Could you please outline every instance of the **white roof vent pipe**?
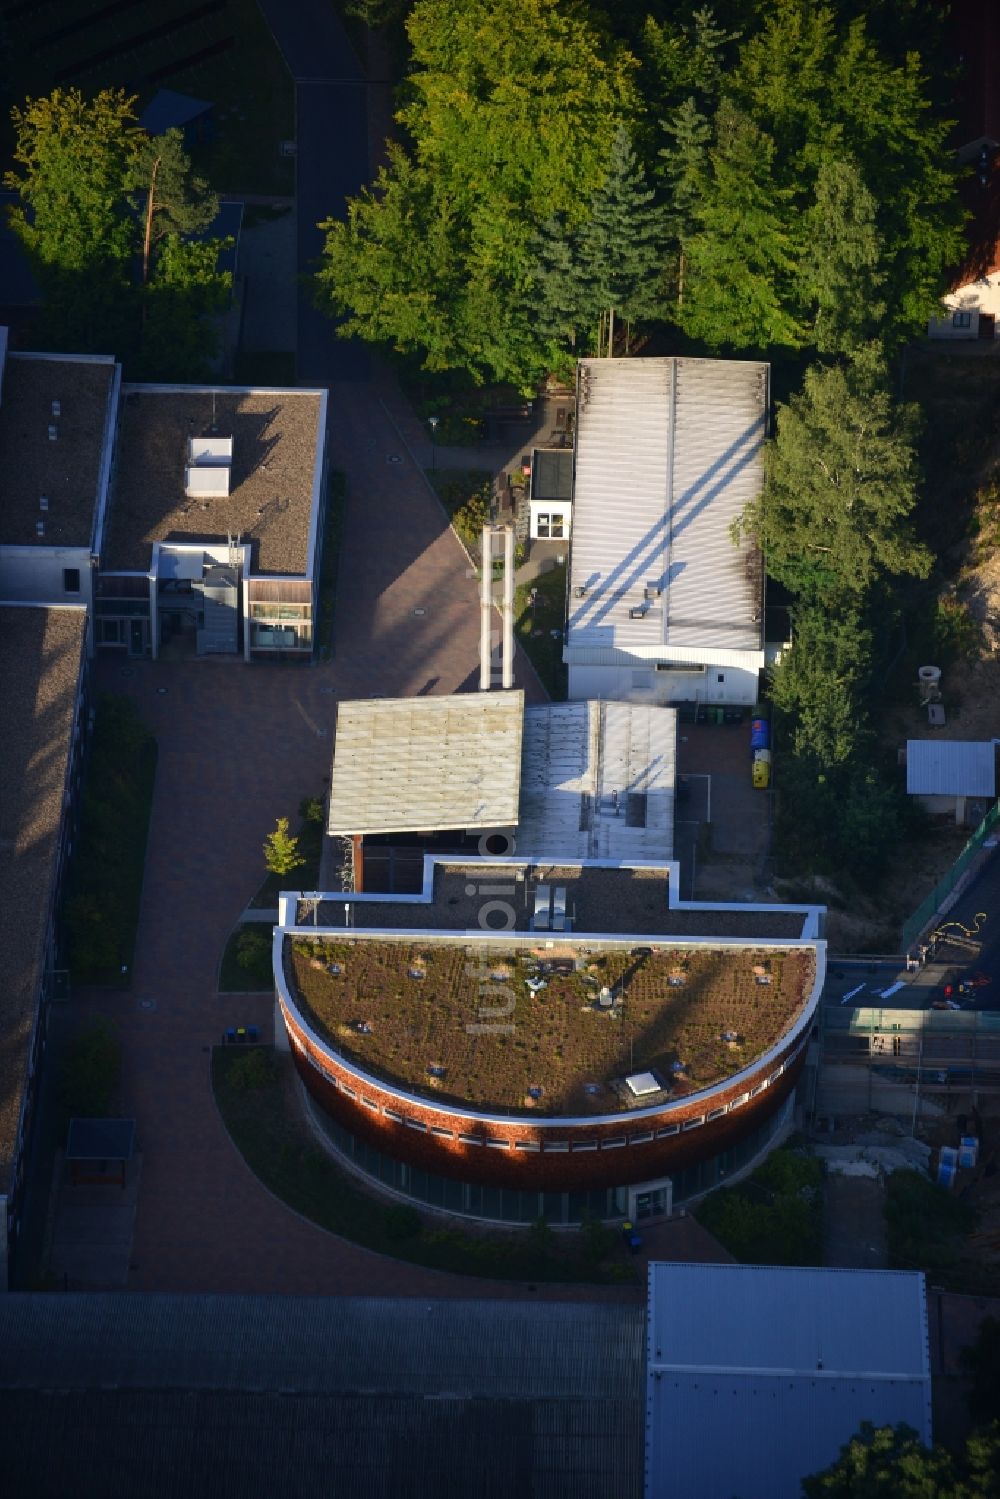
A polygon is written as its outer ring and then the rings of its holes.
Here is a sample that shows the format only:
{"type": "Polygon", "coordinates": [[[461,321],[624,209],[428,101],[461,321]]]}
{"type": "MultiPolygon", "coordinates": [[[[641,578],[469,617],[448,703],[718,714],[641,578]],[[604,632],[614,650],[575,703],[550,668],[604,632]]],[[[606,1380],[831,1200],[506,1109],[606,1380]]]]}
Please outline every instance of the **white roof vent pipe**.
{"type": "Polygon", "coordinates": [[[40,538],[44,537],[45,531],[44,521],[40,519],[36,522],[36,536],[40,538]]]}
{"type": "Polygon", "coordinates": [[[58,436],[58,427],[54,424],[48,424],[48,440],[52,442],[56,441],[58,436]]]}
{"type": "Polygon", "coordinates": [[[52,417],[58,419],[61,415],[61,401],[57,399],[53,399],[51,403],[51,413],[52,417]]]}
{"type": "Polygon", "coordinates": [[[49,509],[49,498],[46,494],[39,497],[39,508],[41,512],[47,512],[49,509]]]}

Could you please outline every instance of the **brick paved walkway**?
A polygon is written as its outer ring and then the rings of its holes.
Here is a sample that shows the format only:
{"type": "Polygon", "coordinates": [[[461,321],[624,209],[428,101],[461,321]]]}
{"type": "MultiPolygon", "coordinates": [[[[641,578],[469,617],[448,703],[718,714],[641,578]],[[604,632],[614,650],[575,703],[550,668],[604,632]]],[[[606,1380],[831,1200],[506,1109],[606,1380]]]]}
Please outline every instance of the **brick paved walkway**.
{"type": "MultiPolygon", "coordinates": [[[[124,1043],[124,1105],[136,1117],[144,1162],[129,1287],[148,1290],[483,1296],[521,1297],[525,1286],[429,1272],[361,1249],[305,1222],[272,1197],[243,1165],[218,1116],[210,1088],[209,1049],[229,1024],[272,1022],[269,998],[216,995],[216,968],[224,943],[261,874],[261,842],[278,814],[294,817],[300,797],[318,792],[328,772],[336,697],[373,693],[453,692],[476,678],[479,599],[464,556],[414,465],[385,461],[400,448],[380,402],[350,387],[331,390],[333,463],[347,471],[351,493],[344,528],[334,663],[312,668],[251,666],[215,659],[166,664],[103,658],[96,667],[98,687],[131,694],[159,740],[159,757],[133,989],[129,995],[91,994],[78,1005],[113,1015],[124,1043]]],[[[543,1286],[541,1297],[634,1299],[640,1290],[543,1286]]],[[[525,687],[536,698],[541,692],[531,675],[525,687]]]]}

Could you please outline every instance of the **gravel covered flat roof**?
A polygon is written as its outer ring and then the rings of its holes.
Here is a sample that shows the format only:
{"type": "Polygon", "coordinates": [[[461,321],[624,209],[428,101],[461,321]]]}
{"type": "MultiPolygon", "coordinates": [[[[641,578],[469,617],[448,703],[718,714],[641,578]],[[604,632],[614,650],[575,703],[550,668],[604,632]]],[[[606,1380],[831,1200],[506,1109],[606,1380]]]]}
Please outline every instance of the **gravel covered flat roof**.
{"type": "Polygon", "coordinates": [[[253,572],[303,574],[308,570],[313,495],[322,454],[323,393],[318,391],[217,389],[125,385],[122,392],[120,432],[104,566],[111,569],[147,570],[153,541],[225,542],[229,533],[253,544],[253,572]],[[234,439],[230,494],[206,499],[185,497],[185,469],[188,438],[209,435],[214,427],[217,435],[234,439]]]}
{"type": "Polygon", "coordinates": [[[71,746],[86,627],[86,609],[0,606],[0,697],[5,715],[0,744],[0,945],[4,958],[4,981],[0,989],[0,1191],[8,1186],[38,995],[44,967],[46,931],[59,845],[64,790],[71,746]]]}
{"type": "MultiPolygon", "coordinates": [[[[413,929],[478,931],[487,900],[507,899],[515,912],[515,930],[527,930],[534,906],[529,904],[538,882],[566,888],[566,909],[576,932],[616,934],[792,940],[802,937],[803,913],[756,905],[732,911],[719,908],[670,909],[668,870],[651,868],[622,869],[544,864],[493,866],[478,863],[460,864],[436,864],[431,903],[382,899],[351,902],[351,925],[368,929],[413,929]],[[497,896],[480,892],[486,887],[511,893],[497,896]]],[[[318,926],[344,927],[344,899],[320,904],[318,926]]],[[[301,923],[312,923],[312,909],[300,908],[301,923]]]]}
{"type": "Polygon", "coordinates": [[[115,368],[114,358],[64,358],[26,354],[9,354],[4,368],[0,408],[0,542],[13,545],[91,546],[115,368]],[[39,502],[42,495],[48,497],[48,510],[42,512],[39,502]],[[45,527],[44,537],[38,537],[36,527],[40,519],[45,527]],[[57,427],[56,441],[49,438],[49,425],[57,427]],[[59,402],[59,415],[53,416],[52,401],[59,402]]]}

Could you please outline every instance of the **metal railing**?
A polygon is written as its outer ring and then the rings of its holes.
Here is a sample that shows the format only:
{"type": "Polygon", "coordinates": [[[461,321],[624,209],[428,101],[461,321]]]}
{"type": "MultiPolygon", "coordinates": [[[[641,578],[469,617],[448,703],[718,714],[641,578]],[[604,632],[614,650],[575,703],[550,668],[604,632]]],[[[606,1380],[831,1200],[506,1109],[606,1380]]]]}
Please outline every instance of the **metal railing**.
{"type": "Polygon", "coordinates": [[[988,836],[1000,818],[1000,802],[996,802],[990,809],[979,824],[950,868],[909,918],[902,928],[901,945],[904,952],[912,950],[918,940],[941,911],[945,901],[955,888],[973,860],[981,851],[988,836]]]}

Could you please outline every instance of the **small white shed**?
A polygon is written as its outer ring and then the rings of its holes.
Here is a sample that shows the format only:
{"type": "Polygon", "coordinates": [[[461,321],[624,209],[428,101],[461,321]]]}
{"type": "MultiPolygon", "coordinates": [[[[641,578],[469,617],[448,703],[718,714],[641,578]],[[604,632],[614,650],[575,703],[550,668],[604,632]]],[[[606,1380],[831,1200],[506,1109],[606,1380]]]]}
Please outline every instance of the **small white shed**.
{"type": "Polygon", "coordinates": [[[996,749],[993,741],[951,741],[940,739],[908,740],[906,748],[907,793],[915,796],[929,812],[938,814],[953,812],[957,824],[965,823],[970,810],[970,803],[992,802],[996,794],[996,749]]]}

